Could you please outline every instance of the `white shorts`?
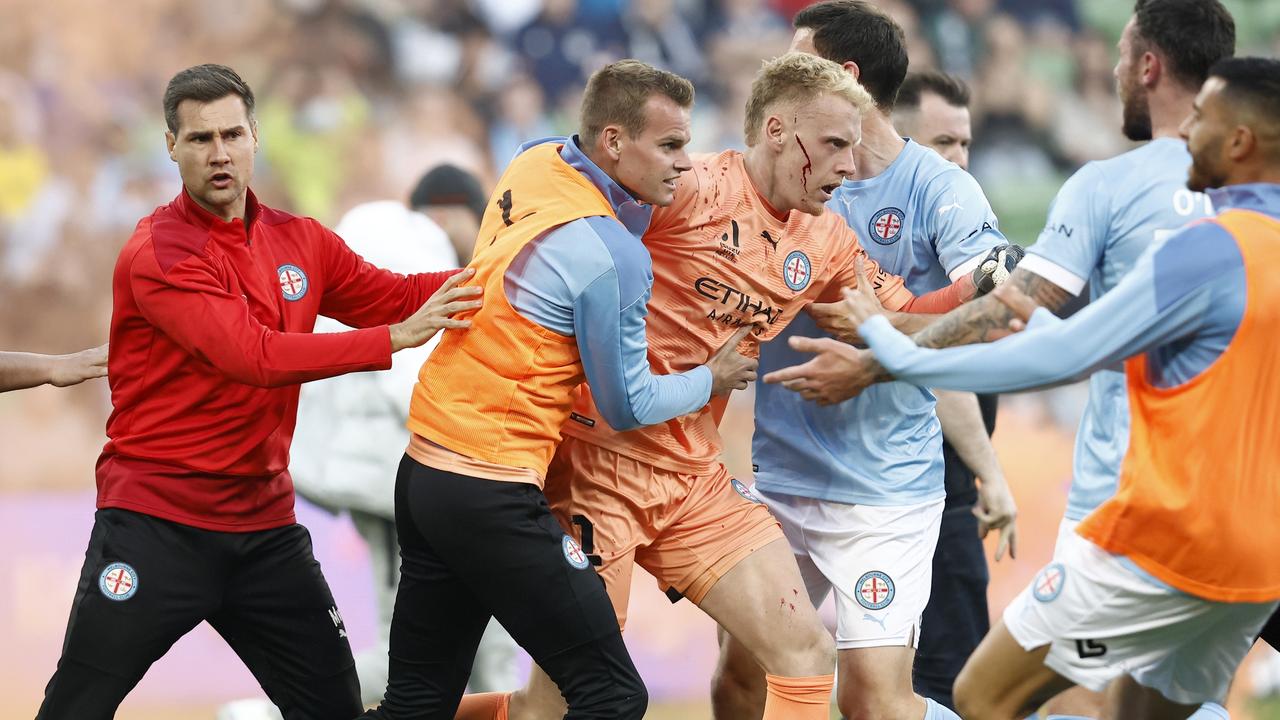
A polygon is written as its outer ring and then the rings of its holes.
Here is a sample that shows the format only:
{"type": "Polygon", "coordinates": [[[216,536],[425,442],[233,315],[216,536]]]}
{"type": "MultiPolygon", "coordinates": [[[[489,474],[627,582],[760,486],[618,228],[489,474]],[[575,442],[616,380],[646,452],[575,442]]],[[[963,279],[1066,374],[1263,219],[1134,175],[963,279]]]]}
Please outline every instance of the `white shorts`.
{"type": "Polygon", "coordinates": [[[938,538],[944,499],[906,506],[875,506],[847,504],[781,494],[772,495],[755,490],[777,518],[789,542],[814,606],[820,606],[833,587],[836,591],[835,603],[837,612],[836,646],[838,650],[890,646],[918,646],[921,617],[931,590],[933,556],[938,538]]]}
{"type": "Polygon", "coordinates": [[[1077,536],[1075,531],[1080,521],[1067,518],[1064,517],[1060,522],[1057,537],[1055,542],[1054,557],[1056,560],[1059,550],[1069,538],[1077,536]]]}
{"type": "Polygon", "coordinates": [[[1067,533],[1060,535],[1054,558],[1004,610],[1003,621],[1015,640],[1026,650],[1052,645],[1044,663],[1060,675],[1083,687],[1099,692],[1120,675],[1127,674],[1142,685],[1154,689],[1173,702],[1190,705],[1223,700],[1237,668],[1278,603],[1220,603],[1197,598],[1158,582],[1125,558],[1106,552],[1074,532],[1074,522],[1067,533]]]}

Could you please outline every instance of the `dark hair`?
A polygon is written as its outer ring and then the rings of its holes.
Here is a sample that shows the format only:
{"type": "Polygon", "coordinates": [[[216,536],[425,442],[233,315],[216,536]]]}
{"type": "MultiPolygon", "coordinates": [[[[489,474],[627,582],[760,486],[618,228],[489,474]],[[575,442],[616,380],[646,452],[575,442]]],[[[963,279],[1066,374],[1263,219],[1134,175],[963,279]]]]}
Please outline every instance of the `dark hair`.
{"type": "Polygon", "coordinates": [[[409,203],[411,208],[417,210],[439,205],[459,205],[466,206],[474,212],[478,221],[482,218],[487,204],[488,198],[476,177],[462,168],[447,163],[436,166],[423,175],[410,194],[409,203]]]}
{"type": "Polygon", "coordinates": [[[1137,0],[1134,11],[1135,17],[1136,42],[1133,49],[1135,56],[1154,47],[1169,64],[1172,75],[1184,86],[1198,89],[1207,77],[1210,68],[1221,59],[1231,57],[1235,50],[1235,23],[1229,11],[1217,0],[1137,0]]]}
{"type": "Polygon", "coordinates": [[[918,110],[925,92],[936,94],[948,104],[955,107],[967,108],[971,99],[970,89],[964,81],[957,76],[937,70],[927,70],[908,74],[897,95],[897,107],[901,109],[918,110]]]}
{"type": "Polygon", "coordinates": [[[1233,105],[1238,103],[1247,107],[1260,119],[1274,127],[1280,126],[1280,60],[1260,57],[1226,58],[1214,64],[1208,73],[1209,77],[1221,78],[1226,84],[1223,93],[1229,96],[1233,105]]]}
{"type": "Polygon", "coordinates": [[[163,99],[165,121],[169,131],[176,134],[178,130],[178,106],[185,100],[193,100],[203,103],[209,103],[233,94],[239,96],[244,103],[249,120],[253,122],[255,102],[253,92],[245,81],[231,68],[216,64],[202,64],[185,69],[173,76],[166,87],[163,99]]]}
{"type": "Polygon", "coordinates": [[[628,59],[612,63],[595,72],[587,82],[581,105],[580,140],[585,148],[594,143],[599,133],[609,124],[618,124],[633,138],[644,130],[646,119],[646,103],[651,95],[663,95],[684,108],[692,107],[695,89],[690,81],[673,73],[659,69],[637,60],[628,59]]]}
{"type": "Polygon", "coordinates": [[[859,83],[867,89],[881,109],[887,111],[893,108],[897,94],[907,72],[908,58],[904,31],[895,21],[877,7],[864,0],[825,0],[801,10],[794,19],[794,27],[812,29],[815,48],[820,56],[839,64],[851,61],[857,64],[860,72],[859,83]]]}

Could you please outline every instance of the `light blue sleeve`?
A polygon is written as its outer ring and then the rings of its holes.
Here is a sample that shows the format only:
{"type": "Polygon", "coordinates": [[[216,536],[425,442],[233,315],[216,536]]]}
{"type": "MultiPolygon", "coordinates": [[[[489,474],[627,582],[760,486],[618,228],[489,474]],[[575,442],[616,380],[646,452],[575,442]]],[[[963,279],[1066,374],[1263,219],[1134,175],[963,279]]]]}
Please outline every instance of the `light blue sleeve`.
{"type": "Polygon", "coordinates": [[[1038,316],[1027,330],[994,343],[936,350],[919,348],[880,316],[871,318],[858,330],[883,366],[898,379],[930,387],[981,392],[1007,392],[1051,385],[1083,376],[1153,347],[1206,330],[1209,335],[1229,336],[1239,321],[1239,313],[1215,312],[1241,296],[1242,261],[1233,245],[1217,225],[1201,224],[1184,230],[1164,244],[1143,254],[1131,272],[1114,289],[1067,320],[1056,322],[1038,316]]]}
{"type": "Polygon", "coordinates": [[[959,168],[953,168],[945,171],[931,181],[927,190],[928,194],[926,228],[940,263],[949,277],[968,261],[982,258],[991,248],[1009,243],[998,228],[998,220],[979,184],[970,174],[959,168]]]}
{"type": "MultiPolygon", "coordinates": [[[[1110,197],[1105,177],[1097,163],[1089,163],[1082,167],[1065,182],[1050,207],[1047,221],[1036,242],[1027,251],[1029,255],[1038,256],[1067,271],[1086,282],[1104,254],[1109,233],[1110,197]]],[[[1034,261],[1028,267],[1034,268],[1034,261]]]]}
{"type": "Polygon", "coordinates": [[[1045,307],[1038,306],[1027,321],[1026,329],[1030,330],[1045,326],[1056,324],[1062,322],[1062,319],[1055,315],[1045,307]]]}
{"type": "Polygon", "coordinates": [[[627,430],[662,422],[696,411],[709,401],[712,384],[711,371],[704,365],[679,374],[654,375],[649,365],[645,318],[652,285],[651,261],[645,247],[615,221],[608,218],[589,218],[584,221],[593,231],[594,241],[579,244],[576,249],[580,259],[593,245],[611,258],[608,268],[584,285],[574,297],[574,332],[584,368],[597,408],[607,423],[616,430],[627,430]]]}

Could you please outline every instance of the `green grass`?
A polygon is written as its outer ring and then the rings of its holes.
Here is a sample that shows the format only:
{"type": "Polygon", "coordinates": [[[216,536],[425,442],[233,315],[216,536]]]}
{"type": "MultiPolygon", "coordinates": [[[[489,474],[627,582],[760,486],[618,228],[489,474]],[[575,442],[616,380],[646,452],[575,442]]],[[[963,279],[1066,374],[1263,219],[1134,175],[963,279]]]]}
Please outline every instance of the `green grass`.
{"type": "Polygon", "coordinates": [[[1254,720],[1280,720],[1280,697],[1273,696],[1268,698],[1253,701],[1251,709],[1254,713],[1254,720]]]}

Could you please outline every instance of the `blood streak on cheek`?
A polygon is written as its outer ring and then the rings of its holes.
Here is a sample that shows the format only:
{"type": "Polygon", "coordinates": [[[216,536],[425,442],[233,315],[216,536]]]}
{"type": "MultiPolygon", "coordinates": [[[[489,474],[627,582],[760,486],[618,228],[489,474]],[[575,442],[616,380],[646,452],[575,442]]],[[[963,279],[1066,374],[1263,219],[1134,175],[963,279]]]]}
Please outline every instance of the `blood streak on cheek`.
{"type": "Polygon", "coordinates": [[[812,172],[812,161],[803,143],[797,135],[796,140],[798,145],[807,160],[801,170],[802,180],[802,186],[805,193],[808,194],[807,179],[812,172]]]}

